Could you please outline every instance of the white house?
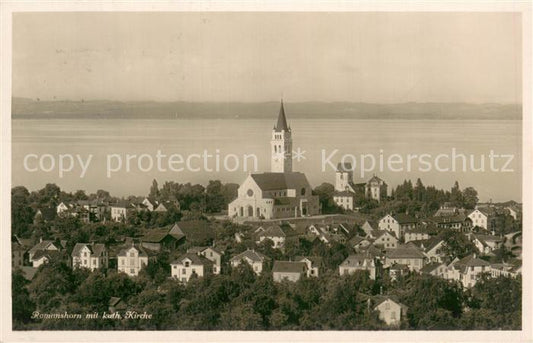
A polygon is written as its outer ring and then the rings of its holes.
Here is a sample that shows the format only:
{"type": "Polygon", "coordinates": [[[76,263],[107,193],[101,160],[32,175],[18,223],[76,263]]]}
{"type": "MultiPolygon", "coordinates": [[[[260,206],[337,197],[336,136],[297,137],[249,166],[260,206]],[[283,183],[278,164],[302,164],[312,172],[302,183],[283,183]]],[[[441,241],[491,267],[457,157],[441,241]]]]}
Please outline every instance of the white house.
{"type": "Polygon", "coordinates": [[[483,212],[478,209],[474,210],[468,214],[468,216],[472,221],[472,225],[475,227],[480,227],[488,231],[490,227],[489,223],[490,219],[488,213],[483,212]]]}
{"type": "Polygon", "coordinates": [[[365,184],[365,194],[366,198],[373,199],[379,202],[387,198],[387,184],[381,179],[375,175],[365,184]]]}
{"type": "Polygon", "coordinates": [[[429,239],[429,233],[426,232],[422,229],[418,228],[410,230],[406,230],[404,233],[404,242],[407,243],[410,241],[416,241],[425,240],[429,239]]]}
{"type": "Polygon", "coordinates": [[[40,242],[30,249],[28,253],[29,260],[35,268],[46,262],[50,260],[51,255],[48,253],[53,252],[59,252],[59,245],[56,245],[53,241],[49,240],[40,240],[40,242]]]}
{"type": "Polygon", "coordinates": [[[66,204],[63,202],[62,202],[56,206],[56,209],[58,216],[62,216],[62,215],[70,210],[70,207],[66,204]]]}
{"type": "Polygon", "coordinates": [[[419,221],[415,218],[405,214],[398,214],[394,215],[388,214],[379,220],[378,224],[379,230],[385,230],[390,231],[394,233],[398,239],[402,238],[405,231],[410,230],[416,229],[419,221]]]}
{"type": "Polygon", "coordinates": [[[398,240],[392,232],[383,230],[385,231],[377,231],[379,232],[373,242],[373,246],[378,246],[387,249],[393,249],[397,248],[398,244],[398,240]]]}
{"type": "Polygon", "coordinates": [[[273,248],[279,249],[283,248],[286,239],[286,235],[279,225],[272,225],[261,231],[257,234],[257,238],[256,242],[259,244],[267,239],[273,242],[273,248]]]}
{"type": "Polygon", "coordinates": [[[187,253],[195,253],[204,257],[211,261],[213,263],[212,268],[212,272],[216,275],[220,274],[222,257],[223,253],[217,249],[213,247],[194,247],[187,250],[187,253]]]}
{"type": "Polygon", "coordinates": [[[447,270],[447,266],[443,263],[438,262],[434,262],[424,266],[420,271],[422,274],[426,274],[444,278],[446,277],[447,270]]]}
{"type": "Polygon", "coordinates": [[[307,268],[306,267],[307,272],[307,274],[306,272],[307,277],[318,277],[320,268],[321,260],[319,257],[310,257],[298,256],[294,258],[296,262],[302,262],[306,264],[307,268]]]}
{"type": "Polygon", "coordinates": [[[351,163],[338,163],[336,173],[335,186],[333,195],[333,199],[336,204],[346,210],[354,210],[354,201],[355,197],[356,187],[353,182],[353,170],[351,163]]]}
{"type": "Polygon", "coordinates": [[[286,280],[288,281],[295,282],[302,278],[303,276],[307,275],[307,265],[305,262],[283,261],[274,261],[273,270],[272,268],[274,282],[281,282],[286,280]]]}
{"type": "Polygon", "coordinates": [[[79,268],[87,268],[92,271],[96,269],[104,268],[108,268],[108,255],[107,250],[104,244],[76,243],[71,254],[72,262],[72,266],[74,269],[79,268]]]}
{"type": "Polygon", "coordinates": [[[132,245],[128,247],[124,248],[119,252],[117,257],[118,261],[117,267],[119,272],[123,272],[130,276],[137,276],[142,268],[148,265],[148,255],[145,250],[141,247],[136,247],[132,242],[132,245]]]}
{"type": "Polygon", "coordinates": [[[425,256],[420,250],[415,248],[410,248],[401,247],[387,251],[385,258],[385,267],[388,267],[394,264],[400,264],[405,265],[412,271],[419,271],[423,268],[425,261],[425,256]]]}
{"type": "Polygon", "coordinates": [[[117,203],[110,206],[111,210],[111,219],[118,222],[125,221],[127,218],[127,214],[129,207],[129,203],[125,201],[122,201],[117,203]]]}
{"type": "Polygon", "coordinates": [[[256,274],[261,274],[262,270],[263,270],[264,264],[268,258],[264,255],[260,253],[253,250],[247,250],[231,258],[230,261],[231,266],[235,268],[239,266],[243,261],[251,266],[253,270],[256,274]]]}
{"type": "Polygon", "coordinates": [[[449,264],[447,268],[446,278],[451,280],[460,281],[465,288],[470,288],[474,286],[478,280],[481,274],[486,272],[489,273],[491,272],[491,267],[489,263],[481,259],[477,258],[476,254],[472,254],[461,259],[456,259],[449,264]]]}
{"type": "Polygon", "coordinates": [[[477,249],[481,252],[485,254],[490,254],[494,250],[500,248],[503,244],[503,238],[493,235],[475,234],[471,237],[473,237],[473,242],[477,249]]]}
{"type": "Polygon", "coordinates": [[[404,305],[396,301],[389,297],[383,296],[375,296],[376,301],[373,309],[379,312],[379,319],[383,321],[390,326],[397,326],[401,323],[402,317],[406,315],[408,308],[404,305]]]}
{"type": "Polygon", "coordinates": [[[424,248],[425,248],[425,254],[427,258],[430,262],[443,262],[444,256],[445,258],[444,247],[444,240],[443,240],[439,238],[434,238],[428,242],[424,248]]]}
{"type": "Polygon", "coordinates": [[[339,266],[339,273],[341,276],[344,275],[352,274],[359,270],[368,270],[370,278],[374,280],[376,277],[376,262],[374,258],[365,254],[354,254],[348,256],[339,266]]]}
{"type": "Polygon", "coordinates": [[[195,253],[188,253],[183,255],[171,263],[171,276],[176,279],[184,283],[188,282],[193,275],[197,277],[202,277],[207,274],[212,272],[213,262],[212,262],[203,256],[195,253]]]}

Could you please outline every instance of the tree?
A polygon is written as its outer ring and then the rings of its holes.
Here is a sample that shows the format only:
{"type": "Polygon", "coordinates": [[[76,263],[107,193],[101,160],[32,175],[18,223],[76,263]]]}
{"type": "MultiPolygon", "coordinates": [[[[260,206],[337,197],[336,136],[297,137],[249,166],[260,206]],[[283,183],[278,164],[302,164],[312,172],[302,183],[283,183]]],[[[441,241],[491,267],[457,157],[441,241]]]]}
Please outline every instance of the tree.
{"type": "Polygon", "coordinates": [[[157,181],[158,180],[154,179],[151,186],[149,194],[149,198],[158,200],[160,196],[160,193],[157,181]]]}
{"type": "Polygon", "coordinates": [[[451,189],[450,198],[450,203],[451,201],[454,205],[461,206],[463,205],[463,196],[461,191],[459,185],[458,181],[455,181],[454,185],[451,189]]]}
{"type": "Polygon", "coordinates": [[[12,310],[13,324],[14,328],[21,324],[27,323],[30,321],[31,315],[35,308],[34,304],[31,300],[26,286],[30,283],[25,279],[21,270],[17,268],[12,274],[12,310]]]}
{"type": "Polygon", "coordinates": [[[479,200],[477,191],[472,187],[468,187],[466,188],[465,188],[462,194],[464,208],[469,209],[474,209],[479,200]]]}
{"type": "Polygon", "coordinates": [[[462,258],[473,253],[478,252],[478,250],[474,244],[462,233],[452,230],[448,230],[443,233],[442,238],[444,240],[443,249],[443,253],[451,258],[452,260],[456,258],[462,258]]]}
{"type": "Polygon", "coordinates": [[[12,230],[12,234],[18,235],[24,237],[30,236],[29,227],[32,224],[34,216],[34,212],[30,205],[29,199],[30,195],[28,191],[24,186],[18,186],[11,189],[11,210],[12,230]]]}
{"type": "Polygon", "coordinates": [[[210,180],[206,188],[206,211],[212,213],[219,212],[227,207],[227,204],[223,192],[223,188],[222,183],[218,180],[214,181],[210,180]]]}
{"type": "Polygon", "coordinates": [[[337,213],[341,211],[341,210],[335,203],[333,199],[333,195],[335,191],[334,186],[329,183],[323,183],[316,187],[313,191],[314,194],[318,195],[320,204],[322,209],[322,213],[337,213]]]}

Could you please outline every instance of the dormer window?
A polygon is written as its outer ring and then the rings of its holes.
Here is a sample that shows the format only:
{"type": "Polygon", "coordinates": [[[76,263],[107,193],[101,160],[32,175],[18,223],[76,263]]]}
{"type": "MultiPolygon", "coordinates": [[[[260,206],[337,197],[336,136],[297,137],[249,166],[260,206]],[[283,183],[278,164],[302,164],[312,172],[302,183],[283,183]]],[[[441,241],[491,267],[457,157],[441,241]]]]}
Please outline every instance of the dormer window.
{"type": "Polygon", "coordinates": [[[190,266],[190,262],[189,261],[185,261],[184,265],[186,266],[184,267],[189,267],[190,266]]]}

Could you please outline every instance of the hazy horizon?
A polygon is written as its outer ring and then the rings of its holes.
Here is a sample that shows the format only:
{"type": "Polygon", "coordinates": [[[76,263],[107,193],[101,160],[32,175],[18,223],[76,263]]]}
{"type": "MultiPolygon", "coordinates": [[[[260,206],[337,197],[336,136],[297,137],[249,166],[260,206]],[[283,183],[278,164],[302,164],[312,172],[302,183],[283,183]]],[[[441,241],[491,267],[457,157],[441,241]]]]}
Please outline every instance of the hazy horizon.
{"type": "Polygon", "coordinates": [[[383,103],[521,103],[522,93],[521,13],[455,12],[333,12],[163,12],[115,13],[48,12],[44,13],[14,13],[13,18],[13,96],[46,99],[106,99],[113,101],[261,102],[278,100],[282,97],[288,102],[324,101],[330,102],[383,103]]]}

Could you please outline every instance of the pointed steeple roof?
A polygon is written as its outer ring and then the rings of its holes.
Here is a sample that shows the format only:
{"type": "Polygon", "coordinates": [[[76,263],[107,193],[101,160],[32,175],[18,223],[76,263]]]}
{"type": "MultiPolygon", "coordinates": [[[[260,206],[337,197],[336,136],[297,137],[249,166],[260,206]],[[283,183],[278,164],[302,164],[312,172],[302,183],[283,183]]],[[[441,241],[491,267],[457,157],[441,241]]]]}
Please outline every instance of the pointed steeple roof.
{"type": "Polygon", "coordinates": [[[277,123],[274,129],[275,129],[276,132],[280,132],[284,130],[285,131],[289,131],[286,118],[284,109],[283,100],[281,100],[281,104],[279,114],[277,123]]]}

